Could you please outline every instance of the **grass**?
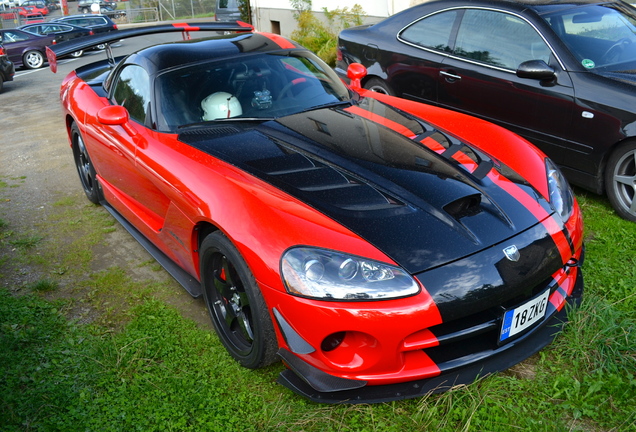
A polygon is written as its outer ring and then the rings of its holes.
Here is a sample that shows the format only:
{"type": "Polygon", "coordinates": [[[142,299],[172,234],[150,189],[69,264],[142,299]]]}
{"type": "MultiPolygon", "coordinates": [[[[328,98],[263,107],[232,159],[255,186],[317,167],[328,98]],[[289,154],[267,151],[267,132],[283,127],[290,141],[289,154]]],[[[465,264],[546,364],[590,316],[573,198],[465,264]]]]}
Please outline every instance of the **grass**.
{"type": "MultiPolygon", "coordinates": [[[[617,219],[604,199],[578,191],[586,222],[587,256],[585,264],[586,291],[582,308],[570,312],[570,323],[554,343],[516,368],[440,395],[376,405],[332,406],[318,405],[301,398],[275,383],[281,364],[255,371],[242,369],[229,357],[210,328],[202,328],[163,300],[175,288],[175,283],[133,280],[127,272],[156,265],[143,259],[131,270],[113,266],[94,272],[92,249],[118,228],[102,208],[84,204],[83,199],[63,198],[55,204],[47,222],[36,228],[46,241],[36,241],[33,247],[46,259],[31,264],[42,277],[23,287],[0,288],[0,423],[2,431],[228,431],[526,431],[636,431],[636,333],[634,255],[636,224],[617,219]]],[[[32,238],[32,234],[22,233],[6,219],[0,220],[0,244],[6,250],[18,247],[11,242],[32,238]]],[[[12,255],[0,261],[1,274],[22,271],[23,263],[12,255]]],[[[19,248],[19,254],[33,253],[33,248],[19,248]]]]}

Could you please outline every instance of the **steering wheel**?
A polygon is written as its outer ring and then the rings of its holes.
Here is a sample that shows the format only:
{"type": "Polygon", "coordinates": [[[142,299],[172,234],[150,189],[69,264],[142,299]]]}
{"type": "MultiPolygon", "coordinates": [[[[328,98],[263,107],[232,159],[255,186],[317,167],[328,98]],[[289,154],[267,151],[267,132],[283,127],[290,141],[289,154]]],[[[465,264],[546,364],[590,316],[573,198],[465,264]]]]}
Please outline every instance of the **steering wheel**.
{"type": "Polygon", "coordinates": [[[277,96],[276,101],[280,101],[281,99],[288,98],[295,98],[294,94],[293,94],[292,90],[295,86],[300,85],[304,83],[308,83],[307,78],[297,78],[287,83],[282,89],[277,96]]]}
{"type": "Polygon", "coordinates": [[[601,57],[601,64],[608,64],[616,62],[621,58],[626,46],[632,43],[631,39],[625,38],[621,38],[608,49],[601,57]]]}

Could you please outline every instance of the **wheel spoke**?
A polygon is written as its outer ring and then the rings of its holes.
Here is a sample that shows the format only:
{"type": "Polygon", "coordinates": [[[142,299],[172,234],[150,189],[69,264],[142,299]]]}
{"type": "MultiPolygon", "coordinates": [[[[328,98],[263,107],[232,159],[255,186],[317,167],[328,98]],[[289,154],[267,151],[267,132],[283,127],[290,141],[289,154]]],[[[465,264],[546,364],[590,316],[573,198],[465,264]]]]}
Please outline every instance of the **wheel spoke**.
{"type": "Polygon", "coordinates": [[[614,180],[618,183],[633,187],[635,187],[636,183],[636,176],[619,175],[615,175],[617,176],[614,176],[614,180]]]}
{"type": "Polygon", "coordinates": [[[249,341],[253,341],[254,337],[249,318],[243,309],[241,309],[239,315],[237,316],[238,320],[238,324],[245,339],[249,341]]]}
{"type": "Polygon", "coordinates": [[[232,281],[231,273],[228,264],[227,258],[223,255],[222,260],[221,268],[214,271],[214,284],[216,289],[220,296],[228,302],[231,301],[233,293],[236,289],[232,281]]]}

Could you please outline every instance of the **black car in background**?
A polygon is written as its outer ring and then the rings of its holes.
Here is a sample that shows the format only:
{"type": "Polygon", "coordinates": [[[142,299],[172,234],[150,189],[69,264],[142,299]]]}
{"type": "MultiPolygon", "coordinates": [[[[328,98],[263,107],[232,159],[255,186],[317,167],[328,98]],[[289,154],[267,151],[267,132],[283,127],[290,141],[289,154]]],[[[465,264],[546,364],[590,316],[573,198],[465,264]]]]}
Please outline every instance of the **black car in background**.
{"type": "MultiPolygon", "coordinates": [[[[41,35],[49,35],[54,36],[57,43],[95,34],[91,29],[77,26],[71,24],[56,22],[44,22],[46,23],[29,24],[19,27],[19,29],[29,31],[29,32],[41,35]]],[[[79,57],[83,54],[82,50],[72,53],[71,57],[79,57]]]]}
{"type": "Polygon", "coordinates": [[[0,42],[0,92],[2,91],[3,87],[5,81],[12,81],[15,73],[14,64],[9,59],[6,53],[2,44],[0,42]]]}
{"type": "MultiPolygon", "coordinates": [[[[119,30],[117,26],[108,16],[101,14],[81,14],[77,15],[73,15],[61,17],[50,21],[50,23],[61,23],[70,24],[81,27],[87,28],[93,31],[94,34],[110,32],[119,30]]],[[[100,49],[104,49],[106,45],[100,44],[94,48],[100,49]]]]}
{"type": "Polygon", "coordinates": [[[49,22],[60,22],[91,29],[95,34],[118,30],[117,26],[108,16],[101,14],[79,14],[77,15],[73,15],[61,17],[52,20],[49,22]]]}
{"type": "Polygon", "coordinates": [[[636,9],[621,1],[560,0],[545,2],[494,0],[432,0],[406,10],[376,24],[347,29],[340,33],[337,72],[344,78],[348,64],[359,62],[368,68],[368,74],[362,83],[365,88],[414,100],[426,102],[484,118],[514,131],[531,141],[557,162],[571,183],[598,193],[606,192],[618,215],[636,222],[636,9]]]}

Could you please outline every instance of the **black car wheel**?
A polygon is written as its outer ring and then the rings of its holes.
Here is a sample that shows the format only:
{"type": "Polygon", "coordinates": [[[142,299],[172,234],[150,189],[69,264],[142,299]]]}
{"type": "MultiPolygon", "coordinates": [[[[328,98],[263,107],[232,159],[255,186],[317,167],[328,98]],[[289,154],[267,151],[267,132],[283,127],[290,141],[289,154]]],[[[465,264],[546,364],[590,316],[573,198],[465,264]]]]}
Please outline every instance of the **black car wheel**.
{"type": "Polygon", "coordinates": [[[44,56],[40,51],[32,50],[25,53],[23,57],[23,63],[27,68],[32,69],[36,69],[41,67],[44,63],[44,56]]]}
{"type": "Polygon", "coordinates": [[[96,176],[96,172],[89,156],[77,124],[73,123],[71,130],[72,146],[75,163],[83,189],[89,201],[95,204],[99,204],[100,198],[99,188],[96,176]]]}
{"type": "Polygon", "coordinates": [[[372,78],[365,82],[363,87],[368,90],[392,96],[395,96],[395,93],[391,87],[384,81],[378,78],[372,78]]]}
{"type": "Polygon", "coordinates": [[[76,51],[70,54],[70,57],[74,58],[78,58],[82,56],[84,51],[82,50],[78,50],[80,51],[76,51]]]}
{"type": "Polygon", "coordinates": [[[3,84],[4,80],[2,76],[0,74],[0,92],[2,92],[3,88],[3,84]]]}
{"type": "Polygon", "coordinates": [[[277,344],[273,327],[265,302],[258,288],[254,277],[238,251],[227,237],[218,231],[206,236],[201,246],[200,256],[201,280],[205,301],[215,329],[221,341],[228,351],[242,366],[254,369],[273,363],[276,359],[277,344]]]}
{"type": "Polygon", "coordinates": [[[608,161],[605,175],[606,189],[611,204],[619,215],[627,220],[636,221],[636,142],[628,142],[619,147],[613,152],[608,161]]]}

